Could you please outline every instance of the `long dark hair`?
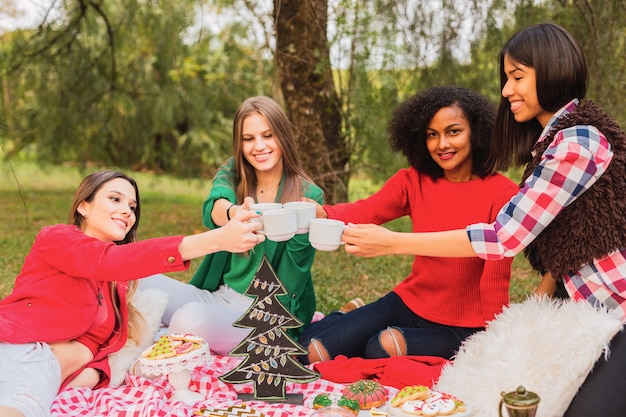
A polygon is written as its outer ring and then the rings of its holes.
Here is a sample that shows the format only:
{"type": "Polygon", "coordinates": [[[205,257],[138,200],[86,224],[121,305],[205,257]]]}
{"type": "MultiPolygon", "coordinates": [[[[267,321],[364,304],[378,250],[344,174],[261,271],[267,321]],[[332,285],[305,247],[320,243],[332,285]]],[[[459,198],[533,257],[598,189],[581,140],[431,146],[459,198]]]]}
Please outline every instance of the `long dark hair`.
{"type": "MultiPolygon", "coordinates": [[[[506,55],[512,60],[534,69],[536,76],[536,85],[538,102],[543,109],[554,113],[574,98],[582,99],[586,96],[588,81],[586,60],[580,46],[572,35],[561,26],[551,23],[542,23],[522,30],[514,35],[505,43],[499,56],[500,72],[500,86],[502,91],[507,81],[507,75],[504,70],[504,60],[506,55]]],[[[507,170],[511,164],[523,165],[531,161],[531,151],[543,129],[540,123],[535,119],[521,123],[515,121],[507,98],[501,97],[496,117],[492,155],[496,170],[507,170]]]]}

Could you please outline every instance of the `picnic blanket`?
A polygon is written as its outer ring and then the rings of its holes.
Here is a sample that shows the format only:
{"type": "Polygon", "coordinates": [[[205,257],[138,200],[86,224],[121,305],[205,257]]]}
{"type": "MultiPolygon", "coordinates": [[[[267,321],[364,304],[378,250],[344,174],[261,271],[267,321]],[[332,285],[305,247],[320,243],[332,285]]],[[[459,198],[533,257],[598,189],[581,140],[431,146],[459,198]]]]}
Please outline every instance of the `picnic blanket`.
{"type": "MultiPolygon", "coordinates": [[[[248,401],[244,403],[236,397],[240,393],[253,394],[253,383],[248,383],[233,385],[222,382],[217,378],[236,367],[242,359],[238,357],[221,356],[213,355],[204,365],[195,368],[191,374],[191,389],[205,395],[206,399],[190,405],[180,401],[171,402],[169,399],[173,391],[167,377],[163,376],[153,380],[126,374],[124,384],[117,387],[110,387],[93,390],[85,388],[66,388],[58,395],[51,408],[51,416],[99,416],[122,417],[187,417],[204,408],[225,409],[238,405],[247,405],[252,409],[267,416],[278,417],[303,417],[312,415],[314,411],[311,407],[315,396],[322,393],[340,395],[344,385],[323,379],[303,384],[287,382],[286,394],[294,393],[303,394],[303,405],[280,403],[269,403],[262,401],[248,401]]],[[[397,388],[387,387],[389,396],[395,395],[397,388]]]]}

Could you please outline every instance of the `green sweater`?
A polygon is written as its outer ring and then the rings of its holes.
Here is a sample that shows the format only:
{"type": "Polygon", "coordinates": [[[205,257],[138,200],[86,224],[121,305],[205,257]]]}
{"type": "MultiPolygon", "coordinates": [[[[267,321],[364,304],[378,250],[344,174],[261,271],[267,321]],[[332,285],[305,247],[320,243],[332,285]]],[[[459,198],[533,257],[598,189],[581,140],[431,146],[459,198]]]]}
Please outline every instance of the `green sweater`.
{"type": "MultiPolygon", "coordinates": [[[[309,324],[317,306],[310,270],[315,256],[315,249],[310,246],[308,234],[297,234],[286,242],[277,242],[266,240],[245,254],[233,254],[229,252],[219,252],[205,256],[190,282],[197,287],[214,292],[220,285],[225,284],[236,291],[243,294],[248,288],[265,255],[267,256],[274,270],[289,293],[278,297],[282,304],[304,324],[309,324]]],[[[219,199],[226,199],[234,203],[236,202],[236,175],[234,158],[231,157],[216,173],[211,191],[203,205],[203,224],[212,229],[218,227],[213,222],[211,214],[215,201],[219,199]]],[[[305,196],[323,204],[323,192],[317,185],[304,181],[302,185],[305,196]]],[[[291,337],[297,337],[301,332],[301,328],[288,330],[291,337]]],[[[276,201],[280,201],[284,180],[284,176],[280,184],[276,201]]]]}

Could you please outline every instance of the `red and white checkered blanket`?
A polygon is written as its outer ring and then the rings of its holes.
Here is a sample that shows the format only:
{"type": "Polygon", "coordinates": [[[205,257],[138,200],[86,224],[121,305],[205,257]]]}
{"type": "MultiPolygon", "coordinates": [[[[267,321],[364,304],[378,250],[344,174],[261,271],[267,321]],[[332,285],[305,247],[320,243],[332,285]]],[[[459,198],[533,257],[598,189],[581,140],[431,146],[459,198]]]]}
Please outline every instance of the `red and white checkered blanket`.
{"type": "MultiPolygon", "coordinates": [[[[192,416],[195,411],[209,407],[223,409],[243,403],[236,397],[240,393],[253,393],[253,383],[234,385],[223,383],[217,378],[237,366],[241,358],[222,356],[212,356],[208,362],[194,369],[191,375],[191,389],[205,395],[206,399],[191,406],[181,401],[169,402],[173,390],[167,378],[163,376],[153,380],[127,375],[124,384],[118,387],[109,387],[96,390],[71,388],[64,389],[57,397],[51,410],[53,416],[100,416],[123,417],[152,417],[156,416],[179,417],[192,416]]],[[[310,408],[316,394],[324,393],[340,395],[343,385],[321,379],[305,384],[286,382],[286,393],[303,394],[304,400],[302,405],[282,403],[269,403],[262,401],[249,401],[245,403],[254,410],[271,417],[299,417],[310,416],[314,411],[310,408]]],[[[395,395],[396,389],[389,387],[389,394],[395,395]]]]}

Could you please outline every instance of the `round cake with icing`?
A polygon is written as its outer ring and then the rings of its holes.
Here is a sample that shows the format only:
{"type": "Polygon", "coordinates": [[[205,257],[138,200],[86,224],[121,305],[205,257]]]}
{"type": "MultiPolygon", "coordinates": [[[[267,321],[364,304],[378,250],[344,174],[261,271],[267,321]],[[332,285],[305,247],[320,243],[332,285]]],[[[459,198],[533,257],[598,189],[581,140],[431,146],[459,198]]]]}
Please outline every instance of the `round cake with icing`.
{"type": "Polygon", "coordinates": [[[376,381],[372,380],[359,380],[344,387],[342,394],[348,399],[357,401],[361,410],[368,410],[374,407],[379,407],[387,402],[387,392],[383,385],[376,381]]]}
{"type": "Polygon", "coordinates": [[[429,417],[446,416],[459,417],[468,416],[470,411],[468,405],[454,396],[436,391],[431,391],[428,387],[417,385],[403,388],[397,395],[388,402],[388,415],[394,417],[411,417],[420,416],[429,417]]]}

